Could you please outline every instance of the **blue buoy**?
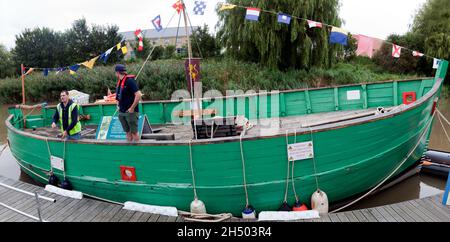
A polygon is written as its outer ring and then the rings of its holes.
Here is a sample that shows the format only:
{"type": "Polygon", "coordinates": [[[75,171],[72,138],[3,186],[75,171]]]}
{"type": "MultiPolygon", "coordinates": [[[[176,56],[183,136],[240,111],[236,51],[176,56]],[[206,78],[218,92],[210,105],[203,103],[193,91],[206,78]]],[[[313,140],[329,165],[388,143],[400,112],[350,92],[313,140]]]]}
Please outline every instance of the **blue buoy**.
{"type": "Polygon", "coordinates": [[[58,179],[52,172],[51,175],[50,175],[48,183],[51,185],[56,186],[58,185],[58,179]]]}
{"type": "Polygon", "coordinates": [[[251,205],[247,205],[249,206],[246,206],[242,212],[242,218],[245,219],[256,219],[256,212],[253,206],[251,205]]]}
{"type": "Polygon", "coordinates": [[[70,182],[66,179],[64,179],[61,183],[61,188],[65,189],[66,190],[72,190],[72,186],[70,182]]]}
{"type": "Polygon", "coordinates": [[[292,207],[290,206],[289,205],[287,202],[283,202],[283,203],[278,210],[279,211],[292,211],[292,207]]]}

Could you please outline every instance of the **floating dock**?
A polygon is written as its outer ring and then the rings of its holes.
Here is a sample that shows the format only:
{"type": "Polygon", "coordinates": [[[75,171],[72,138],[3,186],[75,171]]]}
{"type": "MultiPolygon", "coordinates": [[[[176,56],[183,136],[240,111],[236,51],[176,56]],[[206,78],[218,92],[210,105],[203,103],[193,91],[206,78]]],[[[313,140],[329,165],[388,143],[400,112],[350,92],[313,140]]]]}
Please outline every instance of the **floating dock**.
{"type": "MultiPolygon", "coordinates": [[[[185,222],[184,218],[180,216],[175,217],[125,210],[122,205],[104,202],[89,198],[84,198],[80,200],[65,197],[50,193],[44,190],[44,188],[19,181],[0,176],[0,183],[29,192],[33,194],[36,192],[41,196],[55,199],[55,202],[38,198],[39,204],[34,196],[31,196],[4,186],[0,186],[0,222],[39,222],[39,213],[42,220],[52,222],[185,222]]],[[[442,203],[443,194],[435,196],[372,208],[329,214],[318,219],[310,220],[306,220],[303,222],[450,222],[450,206],[444,206],[442,203]]],[[[245,220],[238,218],[232,218],[225,221],[228,222],[249,222],[249,220],[245,220]]]]}

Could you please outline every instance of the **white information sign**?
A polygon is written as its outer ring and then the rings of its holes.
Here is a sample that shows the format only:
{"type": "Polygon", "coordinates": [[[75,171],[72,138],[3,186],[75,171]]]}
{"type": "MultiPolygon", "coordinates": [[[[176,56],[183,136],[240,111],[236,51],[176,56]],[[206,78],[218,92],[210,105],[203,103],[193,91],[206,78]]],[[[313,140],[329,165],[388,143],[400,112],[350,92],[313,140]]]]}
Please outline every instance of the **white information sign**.
{"type": "Polygon", "coordinates": [[[360,92],[359,90],[355,90],[353,91],[347,91],[347,100],[360,100],[361,98],[360,92]]]}
{"type": "Polygon", "coordinates": [[[309,141],[310,142],[304,142],[300,143],[290,144],[287,147],[288,153],[288,157],[289,161],[293,161],[309,159],[313,158],[314,156],[313,142],[309,141]]]}
{"type": "Polygon", "coordinates": [[[52,156],[51,157],[51,165],[52,167],[62,171],[64,171],[64,160],[58,157],[52,156]]]}

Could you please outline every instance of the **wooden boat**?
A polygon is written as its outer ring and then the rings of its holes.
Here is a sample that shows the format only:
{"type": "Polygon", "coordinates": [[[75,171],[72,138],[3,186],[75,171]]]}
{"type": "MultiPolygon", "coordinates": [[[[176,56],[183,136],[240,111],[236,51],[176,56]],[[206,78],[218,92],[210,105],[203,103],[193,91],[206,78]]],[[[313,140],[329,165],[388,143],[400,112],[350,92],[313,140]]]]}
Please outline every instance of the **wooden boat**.
{"type": "MultiPolygon", "coordinates": [[[[22,170],[41,183],[47,184],[51,168],[50,155],[64,159],[65,176],[72,184],[74,189],[96,198],[121,203],[129,201],[155,205],[172,206],[187,211],[194,196],[194,187],[199,199],[204,202],[209,213],[229,212],[238,215],[246,204],[246,197],[257,211],[277,210],[287,194],[288,203],[294,202],[294,190],[302,202],[309,204],[311,194],[318,188],[326,192],[331,204],[371,189],[387,178],[397,175],[417,162],[426,150],[431,130],[434,114],[448,65],[448,61],[443,61],[434,78],[359,84],[336,87],[286,91],[274,96],[259,94],[235,96],[212,100],[202,99],[202,108],[215,110],[224,116],[244,116],[251,120],[279,120],[279,126],[269,132],[261,133],[262,127],[259,123],[240,136],[195,140],[192,127],[188,125],[172,125],[179,107],[189,106],[189,100],[176,101],[143,102],[139,105],[142,113],[148,117],[153,128],[159,127],[162,133],[173,133],[174,140],[163,140],[149,139],[136,143],[121,141],[98,140],[87,133],[82,140],[64,142],[48,129],[55,107],[45,107],[40,115],[28,116],[25,123],[20,109],[10,109],[11,116],[6,120],[10,148],[22,170]],[[313,145],[313,158],[288,162],[287,145],[310,141],[313,145]],[[124,169],[128,169],[132,179],[123,176],[124,169]],[[278,100],[279,106],[274,112],[271,105],[278,100]],[[377,107],[384,107],[385,112],[377,112],[377,107]],[[241,109],[233,108],[238,106],[245,107],[241,109]]],[[[89,104],[81,106],[81,113],[91,118],[81,122],[86,133],[96,128],[103,116],[112,116],[116,110],[116,105],[89,104]]],[[[61,170],[52,170],[61,181],[64,175],[61,170]]]]}

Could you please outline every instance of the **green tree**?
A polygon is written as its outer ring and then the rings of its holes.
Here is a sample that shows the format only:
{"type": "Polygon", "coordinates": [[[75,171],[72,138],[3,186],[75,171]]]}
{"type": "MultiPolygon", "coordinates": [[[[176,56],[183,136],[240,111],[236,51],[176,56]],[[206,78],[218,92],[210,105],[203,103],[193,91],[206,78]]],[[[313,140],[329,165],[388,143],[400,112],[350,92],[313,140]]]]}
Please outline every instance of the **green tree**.
{"type": "Polygon", "coordinates": [[[26,29],[20,34],[16,36],[16,45],[12,52],[13,56],[13,60],[16,66],[20,66],[20,64],[24,64],[25,66],[36,67],[50,67],[64,65],[68,64],[65,58],[64,48],[65,44],[64,39],[61,33],[52,30],[44,27],[43,29],[37,28],[32,30],[26,29]]]}
{"type": "MultiPolygon", "coordinates": [[[[400,58],[396,58],[392,57],[392,44],[388,43],[384,43],[382,47],[374,56],[373,60],[385,70],[392,72],[405,74],[408,73],[418,73],[427,75],[427,73],[431,72],[431,66],[427,65],[427,61],[425,58],[421,58],[413,57],[411,51],[406,49],[402,49],[400,58]]],[[[403,46],[409,49],[420,50],[422,45],[415,35],[410,33],[403,35],[390,35],[386,40],[397,45],[403,46]]]]}
{"type": "Polygon", "coordinates": [[[172,59],[175,55],[176,51],[176,47],[173,45],[169,45],[165,47],[162,58],[165,59],[172,59]]]}
{"type": "MultiPolygon", "coordinates": [[[[118,26],[110,26],[106,27],[94,25],[91,27],[88,26],[85,18],[74,21],[72,28],[65,32],[64,36],[66,44],[66,56],[68,60],[68,64],[83,62],[91,58],[99,55],[103,52],[116,45],[122,40],[122,36],[118,34],[118,26]]],[[[123,59],[121,55],[116,55],[112,54],[110,57],[109,62],[115,62],[119,59],[123,59]]]]}
{"type": "Polygon", "coordinates": [[[418,12],[414,20],[411,31],[422,43],[426,54],[432,56],[449,60],[450,58],[450,0],[428,0],[418,12]]]}
{"type": "Polygon", "coordinates": [[[215,37],[210,34],[208,26],[205,24],[202,29],[199,27],[194,30],[193,33],[190,38],[191,38],[192,47],[193,51],[193,55],[196,57],[201,57],[205,58],[214,57],[219,55],[220,50],[216,42],[216,41],[215,37]]]}
{"type": "MultiPolygon", "coordinates": [[[[257,62],[274,69],[278,68],[283,69],[293,68],[298,69],[308,68],[312,66],[329,67],[335,59],[336,53],[343,50],[342,46],[330,45],[328,41],[329,34],[327,28],[317,29],[318,28],[308,29],[305,20],[292,19],[290,25],[278,24],[276,15],[261,12],[258,22],[245,21],[245,9],[236,8],[231,10],[219,11],[218,37],[222,47],[226,48],[227,55],[246,61],[257,62]]],[[[338,15],[339,11],[339,0],[302,1],[280,0],[263,0],[259,1],[241,0],[228,0],[227,2],[243,6],[251,6],[270,11],[287,13],[294,16],[326,23],[335,26],[341,26],[341,21],[338,15]]]]}
{"type": "Polygon", "coordinates": [[[0,78],[3,78],[14,75],[15,68],[13,63],[12,60],[12,56],[10,52],[6,49],[6,47],[1,44],[0,45],[0,78]]]}

